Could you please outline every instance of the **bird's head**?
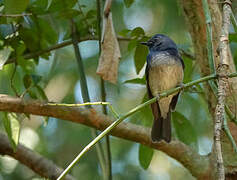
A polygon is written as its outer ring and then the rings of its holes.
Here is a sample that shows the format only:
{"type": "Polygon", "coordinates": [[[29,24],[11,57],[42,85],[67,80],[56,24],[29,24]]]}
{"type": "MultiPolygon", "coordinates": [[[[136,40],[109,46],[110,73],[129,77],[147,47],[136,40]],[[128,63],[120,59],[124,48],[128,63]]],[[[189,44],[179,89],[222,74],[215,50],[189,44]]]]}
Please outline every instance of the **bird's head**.
{"type": "Polygon", "coordinates": [[[168,36],[161,34],[157,34],[155,35],[151,38],[151,39],[146,42],[141,42],[141,44],[148,46],[150,51],[164,51],[168,49],[176,49],[177,51],[177,47],[173,40],[171,40],[168,36]]]}

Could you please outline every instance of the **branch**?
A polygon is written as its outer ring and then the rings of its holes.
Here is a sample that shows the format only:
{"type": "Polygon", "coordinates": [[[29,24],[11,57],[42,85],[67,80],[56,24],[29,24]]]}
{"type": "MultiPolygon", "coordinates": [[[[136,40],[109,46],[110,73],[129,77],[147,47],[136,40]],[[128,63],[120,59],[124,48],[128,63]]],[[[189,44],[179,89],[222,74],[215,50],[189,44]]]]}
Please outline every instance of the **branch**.
{"type": "MultiPolygon", "coordinates": [[[[45,49],[43,49],[38,51],[25,54],[23,56],[24,59],[31,59],[42,55],[50,52],[54,50],[55,50],[71,45],[73,43],[72,40],[65,40],[64,42],[54,45],[45,49]]],[[[92,40],[97,40],[99,39],[95,37],[91,37],[87,36],[89,37],[85,37],[78,39],[78,43],[83,41],[92,40]]],[[[4,64],[9,64],[15,62],[17,58],[13,57],[9,59],[8,59],[6,63],[4,64]]],[[[127,38],[119,36],[118,35],[118,40],[121,41],[127,41],[131,40],[131,38],[127,38]]]]}
{"type": "MultiPolygon", "coordinates": [[[[20,144],[18,144],[16,152],[13,152],[13,150],[9,141],[6,135],[0,133],[0,154],[3,155],[8,155],[14,158],[31,169],[36,173],[43,177],[51,179],[55,179],[61,174],[63,170],[59,167],[57,166],[51,161],[45,158],[39,154],[24,146],[20,144]]],[[[65,178],[65,180],[71,180],[75,179],[72,176],[68,175],[65,178]]]]}
{"type": "Polygon", "coordinates": [[[14,18],[26,16],[30,16],[33,14],[31,13],[23,13],[21,14],[0,14],[0,17],[10,17],[14,18]]]}
{"type": "MultiPolygon", "coordinates": [[[[19,98],[15,98],[5,95],[0,95],[0,110],[3,111],[23,113],[39,115],[44,116],[49,116],[70,121],[83,124],[101,130],[103,130],[114,122],[109,117],[102,114],[96,113],[94,109],[89,109],[74,107],[56,106],[48,105],[42,102],[33,100],[23,100],[19,98]]],[[[204,176],[207,174],[209,163],[207,156],[200,156],[189,147],[180,142],[174,141],[169,144],[165,143],[155,144],[151,142],[150,135],[150,129],[140,126],[129,123],[122,123],[112,130],[111,134],[118,137],[132,141],[137,142],[162,151],[166,153],[179,161],[192,172],[193,175],[197,177],[204,176]],[[206,167],[201,169],[200,167],[206,167]]]]}
{"type": "Polygon", "coordinates": [[[223,15],[222,30],[220,38],[220,62],[217,70],[219,75],[218,82],[218,103],[216,107],[215,116],[215,120],[214,141],[214,148],[217,164],[217,169],[216,176],[219,180],[223,180],[225,179],[225,175],[224,166],[221,147],[221,137],[222,125],[224,121],[225,117],[225,103],[228,81],[228,79],[227,74],[229,69],[228,44],[229,28],[230,22],[231,6],[231,1],[227,0],[226,0],[223,6],[223,15]]]}
{"type": "MultiPolygon", "coordinates": [[[[80,81],[81,91],[83,102],[90,102],[90,98],[89,95],[87,82],[85,73],[84,64],[83,64],[80,52],[78,45],[78,36],[76,27],[75,23],[73,19],[71,19],[71,27],[72,39],[74,51],[75,56],[77,61],[79,73],[80,81]]],[[[96,146],[96,150],[100,166],[101,166],[102,172],[105,177],[106,171],[105,160],[104,153],[100,142],[96,146]]],[[[92,128],[91,130],[91,134],[93,139],[97,136],[97,134],[96,130],[92,128]]],[[[86,107],[91,107],[90,105],[86,107]]]]}
{"type": "MultiPolygon", "coordinates": [[[[105,149],[106,166],[107,166],[106,171],[106,177],[108,180],[112,180],[112,162],[111,155],[110,138],[108,134],[105,138],[106,140],[105,149]]],[[[101,19],[101,2],[100,0],[96,0],[97,10],[97,26],[98,36],[99,52],[99,56],[101,56],[102,43],[101,42],[102,36],[101,19]]],[[[103,78],[100,77],[100,83],[101,99],[102,101],[106,101],[106,97],[105,82],[103,79],[103,78]]],[[[103,114],[107,115],[108,113],[106,106],[102,106],[103,114]]],[[[99,62],[99,59],[98,60],[99,62]]]]}
{"type": "MultiPolygon", "coordinates": [[[[42,55],[50,52],[54,50],[55,50],[71,45],[73,43],[72,40],[65,40],[64,42],[54,45],[45,49],[40,50],[38,51],[25,54],[23,56],[24,59],[31,59],[42,55]]],[[[181,48],[179,48],[181,55],[183,55],[193,60],[195,59],[194,55],[193,55],[190,53],[181,48]]],[[[98,38],[97,37],[93,37],[87,36],[89,37],[85,37],[78,39],[78,43],[81,42],[89,40],[98,40],[98,38]]],[[[124,37],[120,36],[117,36],[118,40],[121,41],[129,41],[133,39],[131,38],[124,37]]],[[[16,59],[15,57],[11,57],[13,58],[9,58],[4,65],[13,63],[17,60],[16,59]]]]}

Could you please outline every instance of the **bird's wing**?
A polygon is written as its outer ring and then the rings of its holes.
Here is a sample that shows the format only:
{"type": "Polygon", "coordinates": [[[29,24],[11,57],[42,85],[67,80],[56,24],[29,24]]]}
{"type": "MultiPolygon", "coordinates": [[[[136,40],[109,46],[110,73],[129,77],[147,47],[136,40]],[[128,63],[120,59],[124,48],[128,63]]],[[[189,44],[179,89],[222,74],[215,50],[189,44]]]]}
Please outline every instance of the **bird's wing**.
{"type": "MultiPolygon", "coordinates": [[[[148,98],[151,99],[154,97],[151,92],[149,85],[149,72],[150,66],[149,68],[149,64],[148,62],[146,68],[145,72],[146,78],[146,83],[148,95],[148,98]]],[[[152,114],[153,112],[154,119],[158,119],[159,117],[160,111],[159,106],[157,100],[156,102],[151,104],[152,114]]],[[[149,56],[146,58],[150,58],[149,56]]]]}

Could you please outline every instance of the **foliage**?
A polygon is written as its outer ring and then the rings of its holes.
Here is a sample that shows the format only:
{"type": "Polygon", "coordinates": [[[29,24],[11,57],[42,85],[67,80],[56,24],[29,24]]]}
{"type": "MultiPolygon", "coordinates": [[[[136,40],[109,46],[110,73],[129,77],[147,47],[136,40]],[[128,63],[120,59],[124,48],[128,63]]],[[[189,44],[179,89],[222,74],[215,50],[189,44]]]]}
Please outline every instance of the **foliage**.
{"type": "MultiPolygon", "coordinates": [[[[0,89],[2,94],[19,95],[27,99],[31,98],[46,101],[58,101],[69,103],[82,102],[79,83],[80,79],[72,46],[61,46],[53,51],[43,52],[49,48],[71,41],[71,24],[72,18],[76,25],[76,31],[79,36],[78,41],[87,40],[79,43],[79,47],[85,68],[91,101],[99,101],[100,80],[96,73],[98,54],[97,10],[95,1],[59,0],[0,0],[0,13],[6,15],[19,15],[15,17],[2,16],[0,20],[0,89]],[[91,38],[94,41],[86,41],[91,38]]],[[[167,34],[179,44],[181,48],[186,47],[190,50],[191,42],[186,29],[183,16],[179,11],[175,1],[158,1],[154,0],[146,1],[126,0],[122,1],[114,1],[112,8],[115,31],[121,39],[120,44],[122,55],[119,70],[118,85],[106,84],[106,92],[108,101],[112,103],[117,112],[121,114],[126,112],[133,107],[147,100],[145,85],[144,69],[148,49],[139,43],[145,41],[155,33],[162,33],[167,34]],[[146,23],[143,18],[147,19],[146,23]]],[[[23,136],[28,128],[38,138],[29,137],[29,141],[35,142],[33,149],[53,160],[62,167],[66,166],[82,148],[91,140],[89,128],[55,119],[50,117],[48,124],[44,127],[41,118],[25,115],[21,116],[13,113],[8,113],[0,115],[0,126],[1,132],[5,128],[14,149],[18,143],[19,137],[23,136]]],[[[203,85],[194,87],[197,92],[186,91],[182,93],[177,107],[177,111],[172,114],[173,132],[174,139],[178,139],[199,152],[207,155],[211,150],[211,125],[207,104],[203,97],[203,85]]],[[[176,178],[176,172],[179,174],[179,179],[190,179],[192,175],[164,155],[164,160],[155,164],[150,164],[156,155],[152,149],[139,144],[138,153],[134,143],[112,138],[111,144],[113,173],[114,179],[146,179],[150,177],[157,177],[162,170],[162,163],[169,162],[173,168],[163,167],[165,171],[170,174],[170,178],[176,178]],[[158,168],[157,172],[152,172],[151,165],[158,168]],[[175,173],[171,173],[171,168],[175,173]]],[[[102,178],[95,150],[92,150],[88,156],[82,159],[79,166],[72,171],[72,175],[79,179],[82,173],[84,179],[102,178]]],[[[7,179],[28,179],[33,173],[29,171],[25,172],[23,166],[12,167],[11,171],[7,171],[2,159],[0,159],[0,178],[7,179]]],[[[183,55],[185,66],[185,83],[200,77],[196,62],[183,55]]],[[[128,119],[132,122],[150,127],[152,122],[151,108],[147,107],[128,119]]],[[[233,52],[237,52],[237,37],[236,33],[230,36],[231,47],[233,52]]],[[[237,53],[233,54],[236,62],[237,53]]],[[[96,107],[97,111],[102,111],[96,107]]]]}

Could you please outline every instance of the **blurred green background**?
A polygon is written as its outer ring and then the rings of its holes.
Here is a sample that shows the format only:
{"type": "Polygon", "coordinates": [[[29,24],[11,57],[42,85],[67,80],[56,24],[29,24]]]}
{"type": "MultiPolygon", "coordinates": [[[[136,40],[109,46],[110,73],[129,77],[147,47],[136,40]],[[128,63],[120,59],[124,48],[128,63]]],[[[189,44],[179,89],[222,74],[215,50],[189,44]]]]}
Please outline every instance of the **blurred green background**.
{"type": "MultiPolygon", "coordinates": [[[[0,44],[2,50],[6,45],[10,45],[16,54],[20,63],[12,82],[16,90],[20,95],[25,89],[23,80],[26,75],[34,75],[41,78],[38,84],[44,91],[50,101],[68,103],[82,102],[80,88],[78,68],[75,57],[73,47],[69,46],[53,51],[49,54],[45,54],[38,59],[32,60],[23,60],[22,53],[33,52],[54,45],[70,38],[70,18],[74,17],[81,37],[88,37],[88,29],[94,31],[96,36],[96,0],[68,1],[67,12],[63,2],[58,0],[30,0],[25,12],[35,14],[28,17],[15,19],[11,18],[5,18],[0,21],[0,29],[1,37],[0,44]],[[20,23],[19,35],[6,40],[11,31],[10,24],[16,25],[20,23]],[[78,11],[78,2],[84,14],[68,10],[68,9],[78,11]],[[86,28],[85,16],[90,26],[86,28]]],[[[149,37],[157,33],[167,34],[183,49],[192,53],[191,39],[187,29],[181,9],[176,1],[170,0],[151,0],[147,1],[141,0],[114,0],[112,6],[113,20],[116,33],[124,36],[125,29],[131,30],[140,27],[145,31],[145,35],[149,37]]],[[[49,118],[46,126],[43,117],[31,116],[27,118],[21,118],[21,129],[20,142],[50,159],[58,165],[65,168],[92,139],[89,127],[53,118],[49,118]]],[[[156,150],[148,168],[144,170],[139,162],[139,145],[119,138],[111,137],[112,169],[114,180],[121,180],[125,179],[134,180],[153,180],[157,179],[164,180],[186,180],[195,179],[181,164],[163,153],[156,150]]],[[[201,154],[207,154],[211,151],[212,141],[212,124],[202,90],[204,86],[200,85],[193,90],[183,92],[179,100],[176,112],[172,114],[173,131],[173,139],[179,139],[190,146],[201,154]]],[[[122,56],[119,67],[118,83],[115,85],[105,82],[107,101],[111,102],[118,113],[122,114],[146,100],[146,88],[144,84],[126,83],[124,82],[131,79],[144,77],[144,67],[137,74],[134,58],[138,41],[120,41],[120,45],[122,56]]],[[[85,68],[91,101],[100,101],[100,77],[95,73],[98,64],[99,52],[98,41],[91,40],[78,43],[85,68]]],[[[88,180],[103,179],[95,149],[95,147],[83,157],[78,165],[74,167],[71,173],[77,179],[88,180]]],[[[38,177],[30,170],[12,158],[0,156],[0,180],[10,180],[15,179],[19,180],[32,179],[38,177]]],[[[4,65],[0,73],[0,94],[6,94],[15,95],[11,83],[11,77],[14,71],[14,64],[4,65]]],[[[126,120],[130,122],[150,127],[153,118],[149,106],[126,120]]],[[[198,67],[195,61],[183,56],[186,68],[184,83],[200,77],[198,67]]],[[[32,94],[27,94],[26,97],[42,99],[37,89],[32,89],[32,94]]],[[[6,11],[6,1],[0,0],[2,12],[6,11]]],[[[101,112],[101,107],[95,105],[96,110],[101,112]]],[[[1,132],[5,130],[0,120],[1,132]]],[[[1,114],[1,119],[5,118],[1,114]]]]}

